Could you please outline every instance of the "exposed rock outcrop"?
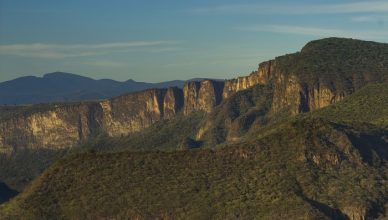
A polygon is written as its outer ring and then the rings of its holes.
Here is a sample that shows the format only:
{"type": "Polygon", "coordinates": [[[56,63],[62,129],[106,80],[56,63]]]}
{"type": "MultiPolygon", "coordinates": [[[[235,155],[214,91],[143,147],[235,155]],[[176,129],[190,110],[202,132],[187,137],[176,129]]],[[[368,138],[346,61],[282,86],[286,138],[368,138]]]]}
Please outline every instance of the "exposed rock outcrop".
{"type": "Polygon", "coordinates": [[[323,85],[319,83],[317,83],[311,87],[307,85],[303,86],[301,86],[301,100],[304,100],[302,101],[299,109],[301,112],[305,112],[322,108],[339,101],[343,99],[346,95],[343,91],[339,92],[334,91],[323,85]]]}
{"type": "Polygon", "coordinates": [[[212,111],[222,100],[222,92],[224,84],[225,83],[217,81],[209,80],[205,80],[200,82],[191,82],[185,85],[183,89],[184,97],[184,114],[186,115],[194,111],[202,110],[208,113],[212,111]]]}
{"type": "Polygon", "coordinates": [[[223,91],[223,98],[227,98],[231,96],[233,94],[239,91],[254,87],[255,86],[259,84],[267,84],[270,82],[272,75],[271,77],[273,66],[273,62],[272,60],[270,61],[264,62],[259,65],[259,69],[258,70],[253,72],[248,76],[243,77],[239,77],[235,79],[227,80],[225,81],[225,85],[223,91]]]}
{"type": "MultiPolygon", "coordinates": [[[[248,89],[258,85],[268,85],[272,90],[272,104],[270,113],[286,112],[290,114],[311,111],[324,107],[341,100],[358,89],[370,83],[383,82],[388,82],[388,47],[384,44],[356,41],[345,39],[327,39],[307,44],[301,52],[276,58],[260,64],[258,70],[253,72],[248,76],[223,81],[206,80],[199,82],[189,82],[183,88],[153,89],[125,95],[108,100],[92,103],[70,104],[17,114],[13,117],[6,119],[0,119],[0,151],[9,152],[18,148],[61,148],[75,145],[83,142],[95,133],[104,132],[110,136],[125,135],[145,128],[160,120],[170,119],[181,112],[185,115],[195,111],[211,112],[225,99],[242,90],[248,89]],[[343,59],[343,54],[338,54],[338,48],[345,46],[359,50],[355,55],[348,59],[343,59]],[[367,68],[368,63],[374,64],[367,68]]],[[[203,136],[202,132],[197,136],[203,136]]]]}
{"type": "Polygon", "coordinates": [[[150,90],[147,90],[143,92],[139,92],[118,97],[108,101],[100,102],[103,109],[102,130],[111,136],[115,136],[122,135],[137,131],[149,126],[163,118],[164,112],[164,98],[166,94],[166,89],[154,89],[150,90]]]}
{"type": "Polygon", "coordinates": [[[198,103],[197,101],[199,96],[200,83],[198,82],[190,82],[186,84],[185,85],[183,89],[184,99],[184,114],[186,115],[195,110],[199,110],[198,103]]]}
{"type": "Polygon", "coordinates": [[[170,119],[174,117],[178,112],[180,112],[183,107],[184,101],[183,91],[181,89],[174,87],[166,89],[168,90],[164,98],[164,118],[166,119],[170,119]]]}
{"type": "Polygon", "coordinates": [[[368,219],[367,216],[367,209],[368,208],[359,206],[360,207],[345,207],[343,211],[350,220],[363,220],[368,219]]]}
{"type": "Polygon", "coordinates": [[[300,106],[306,105],[305,100],[302,100],[301,93],[301,89],[298,78],[293,75],[275,74],[275,76],[273,79],[273,83],[274,89],[272,111],[276,113],[284,109],[288,109],[292,114],[296,114],[301,111],[300,106]]]}
{"type": "Polygon", "coordinates": [[[97,104],[93,103],[94,104],[86,104],[68,105],[60,107],[54,107],[50,109],[25,115],[20,115],[0,122],[0,152],[9,152],[22,148],[67,148],[88,139],[88,137],[99,129],[101,121],[101,110],[97,104]]]}

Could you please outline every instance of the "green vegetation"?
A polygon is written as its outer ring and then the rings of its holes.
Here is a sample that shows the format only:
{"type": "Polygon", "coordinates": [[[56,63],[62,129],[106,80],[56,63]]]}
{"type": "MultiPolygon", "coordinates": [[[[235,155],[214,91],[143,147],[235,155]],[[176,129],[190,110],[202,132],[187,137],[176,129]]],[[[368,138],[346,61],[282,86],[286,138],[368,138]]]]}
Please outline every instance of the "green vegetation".
{"type": "Polygon", "coordinates": [[[40,175],[43,171],[57,160],[65,156],[68,152],[64,150],[32,150],[26,149],[24,150],[20,150],[16,152],[11,155],[4,154],[0,154],[0,180],[6,184],[13,189],[20,191],[29,183],[35,178],[40,175]]]}
{"type": "Polygon", "coordinates": [[[218,107],[203,120],[200,127],[207,130],[201,139],[209,147],[213,147],[219,144],[223,143],[229,139],[236,138],[241,136],[248,131],[251,126],[264,126],[270,121],[269,114],[272,102],[272,88],[269,86],[258,85],[252,88],[238,92],[222,102],[218,107]]]}
{"type": "Polygon", "coordinates": [[[0,119],[4,118],[8,118],[13,116],[16,112],[19,112],[26,108],[26,106],[9,105],[0,105],[0,119]]]}
{"type": "Polygon", "coordinates": [[[352,91],[347,90],[357,89],[369,83],[384,82],[388,82],[388,44],[379,43],[349,39],[339,38],[329,38],[310,42],[298,53],[283,56],[276,58],[277,67],[282,73],[297,74],[301,81],[310,84],[321,83],[338,91],[342,91],[348,94],[352,91]]]}
{"type": "Polygon", "coordinates": [[[18,191],[22,191],[29,183],[57,160],[67,156],[91,151],[100,152],[139,151],[170,151],[187,149],[188,145],[184,146],[181,144],[188,138],[193,138],[200,122],[204,117],[203,113],[197,112],[185,117],[181,115],[169,121],[161,121],[142,131],[133,134],[120,137],[109,137],[105,135],[100,135],[90,139],[87,143],[81,145],[70,149],[64,150],[34,149],[20,149],[12,154],[0,154],[0,180],[5,183],[10,187],[18,191]]]}
{"type": "MultiPolygon", "coordinates": [[[[367,141],[371,138],[362,136],[355,139],[348,138],[353,128],[343,128],[339,125],[316,119],[305,119],[283,124],[272,133],[261,137],[252,137],[242,142],[216,150],[199,150],[171,152],[159,152],[99,154],[91,153],[76,155],[61,161],[51,167],[19,196],[1,209],[4,218],[17,218],[21,216],[31,219],[49,219],[58,217],[66,219],[79,218],[149,218],[220,219],[242,218],[275,219],[283,218],[294,219],[323,219],[340,218],[351,211],[371,217],[376,217],[380,214],[388,196],[387,186],[383,181],[387,179],[388,167],[383,163],[368,163],[368,155],[357,148],[357,143],[367,141]],[[348,145],[341,144],[349,141],[348,145]]],[[[387,157],[380,157],[377,151],[375,160],[386,161],[387,157]]],[[[375,140],[381,137],[371,135],[375,140]]],[[[382,147],[387,148],[386,141],[382,147]]]]}
{"type": "Polygon", "coordinates": [[[176,116],[174,119],[157,122],[148,128],[132,134],[120,137],[109,137],[105,135],[101,135],[95,138],[90,140],[87,144],[80,146],[78,150],[91,150],[101,152],[114,152],[126,150],[129,151],[171,151],[184,149],[188,149],[181,145],[188,138],[194,138],[195,134],[199,127],[199,124],[204,117],[203,112],[196,112],[187,116],[181,115],[176,116]]]}
{"type": "Polygon", "coordinates": [[[49,103],[45,104],[25,105],[19,105],[21,106],[13,105],[1,105],[0,108],[0,120],[7,120],[11,118],[20,117],[26,117],[31,115],[35,113],[45,112],[57,109],[69,108],[73,108],[83,104],[91,104],[95,102],[72,102],[74,103],[68,102],[70,103],[49,103]]]}
{"type": "MultiPolygon", "coordinates": [[[[387,210],[388,186],[386,182],[388,175],[388,142],[386,138],[388,130],[378,123],[372,123],[385,117],[385,112],[376,113],[373,102],[382,103],[379,97],[364,100],[364,105],[357,105],[349,110],[348,106],[352,106],[369,93],[377,90],[381,92],[381,97],[388,97],[385,84],[367,87],[342,102],[319,111],[306,114],[262,129],[258,132],[251,131],[238,142],[227,144],[212,150],[206,149],[164,152],[157,151],[105,153],[101,152],[77,154],[60,161],[51,167],[22,193],[10,202],[1,207],[0,212],[5,220],[23,217],[28,219],[75,218],[137,218],[219,219],[250,218],[265,219],[340,219],[347,215],[359,215],[371,218],[383,218],[387,210]],[[364,113],[363,118],[356,116],[361,109],[364,113]],[[339,120],[344,115],[345,120],[339,120]]],[[[174,147],[190,126],[198,124],[203,115],[191,115],[191,122],[184,123],[183,117],[165,127],[156,125],[148,130],[150,137],[143,140],[149,151],[153,149],[151,142],[157,141],[165,135],[177,132],[178,136],[170,142],[174,147]]],[[[100,142],[98,149],[106,144],[120,147],[113,150],[124,150],[127,143],[129,150],[141,150],[133,147],[142,139],[137,135],[132,143],[130,138],[120,138],[111,142],[100,142]]],[[[175,148],[162,148],[168,150],[175,148]]]]}
{"type": "MultiPolygon", "coordinates": [[[[266,114],[269,110],[271,102],[271,88],[259,85],[251,89],[239,92],[223,102],[212,114],[206,115],[202,112],[193,113],[187,116],[180,114],[170,120],[166,120],[155,123],[150,127],[143,130],[129,135],[125,135],[117,137],[110,137],[104,134],[98,134],[89,139],[87,143],[81,145],[68,150],[48,150],[20,149],[12,155],[0,155],[0,180],[12,188],[20,191],[54,162],[58,159],[74,154],[92,151],[97,152],[110,152],[129,151],[133,152],[142,151],[166,151],[183,150],[198,147],[214,148],[218,144],[225,143],[227,136],[242,136],[249,130],[251,126],[258,126],[259,122],[274,121],[266,114]],[[207,131],[203,140],[195,141],[199,129],[204,126],[209,121],[213,126],[207,131]]],[[[55,104],[46,104],[42,105],[26,106],[15,110],[9,117],[19,115],[27,115],[32,112],[37,112],[55,108],[55,104]]],[[[70,108],[72,104],[64,104],[70,108]]]]}
{"type": "MultiPolygon", "coordinates": [[[[21,150],[15,154],[0,157],[0,180],[13,189],[21,190],[28,184],[22,193],[0,207],[0,219],[255,219],[346,219],[352,216],[369,219],[388,218],[388,85],[383,83],[363,86],[370,83],[387,81],[388,57],[388,45],[332,38],[308,43],[300,53],[277,58],[278,67],[286,73],[298,74],[304,83],[323,83],[345,93],[357,91],[340,102],[317,111],[290,117],[290,112],[286,109],[275,114],[271,112],[273,90],[271,86],[258,86],[238,93],[225,100],[210,115],[199,112],[187,116],[179,115],[171,120],[161,121],[144,130],[127,136],[111,137],[101,134],[94,136],[87,143],[67,151],[47,151],[21,150]],[[47,170],[30,184],[31,180],[53,163],[47,170]]],[[[20,110],[21,114],[39,110],[40,106],[20,110]]],[[[0,110],[0,117],[19,110],[0,110]]]]}
{"type": "MultiPolygon", "coordinates": [[[[385,207],[388,190],[384,182],[387,178],[388,140],[388,132],[380,122],[387,114],[383,108],[379,109],[373,106],[385,106],[384,97],[388,97],[387,84],[368,86],[341,102],[318,111],[301,115],[270,126],[252,127],[238,142],[225,144],[213,150],[205,149],[176,151],[183,138],[192,138],[201,120],[205,120],[203,114],[194,114],[187,118],[182,116],[168,122],[162,122],[131,136],[115,138],[100,137],[79,149],[75,154],[51,167],[19,196],[2,207],[0,212],[10,219],[23,217],[27,219],[48,219],[59,216],[64,219],[81,218],[116,218],[125,217],[153,218],[164,217],[193,219],[202,218],[258,218],[262,219],[285,218],[295,219],[300,218],[342,218],[352,212],[371,217],[382,217],[386,211],[385,207]],[[365,99],[371,92],[381,92],[373,98],[365,99]],[[94,149],[95,153],[80,153],[94,149]],[[130,153],[125,150],[138,151],[130,153]],[[114,151],[118,153],[105,153],[114,151]],[[171,151],[164,152],[154,150],[171,151]]],[[[240,105],[236,110],[245,109],[236,115],[257,107],[254,101],[244,109],[241,100],[250,100],[253,90],[237,94],[240,105]]],[[[230,105],[219,109],[235,109],[229,102],[221,106],[230,105]]]]}
{"type": "Polygon", "coordinates": [[[384,126],[388,126],[388,84],[376,84],[372,85],[369,85],[356,92],[355,94],[346,98],[341,102],[327,107],[317,111],[318,112],[313,113],[314,116],[324,117],[333,121],[344,123],[361,122],[371,123],[377,125],[384,126]]]}

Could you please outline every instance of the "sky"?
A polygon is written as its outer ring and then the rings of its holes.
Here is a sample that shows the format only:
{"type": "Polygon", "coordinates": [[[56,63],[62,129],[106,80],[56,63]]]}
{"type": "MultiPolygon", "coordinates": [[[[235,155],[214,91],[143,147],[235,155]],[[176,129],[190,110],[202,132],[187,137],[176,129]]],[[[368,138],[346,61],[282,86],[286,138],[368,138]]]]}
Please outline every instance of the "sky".
{"type": "Polygon", "coordinates": [[[200,77],[225,79],[247,74],[256,69],[259,63],[281,55],[298,51],[309,41],[327,37],[342,37],[376,41],[388,43],[388,1],[322,0],[265,1],[233,0],[152,0],[0,0],[0,82],[28,75],[42,76],[46,73],[58,71],[79,74],[97,79],[108,78],[122,81],[132,79],[137,81],[156,82],[178,79],[187,79],[200,77]]]}

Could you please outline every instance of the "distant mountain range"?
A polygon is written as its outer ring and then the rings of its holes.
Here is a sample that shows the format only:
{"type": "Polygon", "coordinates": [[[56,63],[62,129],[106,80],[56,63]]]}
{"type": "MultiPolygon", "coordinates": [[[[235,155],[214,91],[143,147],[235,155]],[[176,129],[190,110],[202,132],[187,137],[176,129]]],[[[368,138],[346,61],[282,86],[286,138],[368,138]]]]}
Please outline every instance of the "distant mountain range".
{"type": "MultiPolygon", "coordinates": [[[[0,83],[0,104],[30,104],[54,102],[67,102],[104,99],[114,97],[122,94],[154,88],[178,87],[182,87],[186,81],[183,80],[177,80],[155,83],[137,82],[131,79],[123,82],[121,82],[109,79],[102,79],[98,80],[74,74],[61,72],[47,73],[42,77],[29,76],[17,78],[16,79],[0,83]]],[[[192,79],[187,81],[194,81],[201,80],[203,79],[192,79]]]]}

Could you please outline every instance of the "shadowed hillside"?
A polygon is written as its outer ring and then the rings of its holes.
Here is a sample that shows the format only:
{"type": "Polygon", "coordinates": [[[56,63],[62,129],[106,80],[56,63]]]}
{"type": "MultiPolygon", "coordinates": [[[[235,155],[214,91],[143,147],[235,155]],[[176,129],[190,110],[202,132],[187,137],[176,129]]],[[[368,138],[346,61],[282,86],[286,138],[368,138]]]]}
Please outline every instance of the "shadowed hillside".
{"type": "Polygon", "coordinates": [[[6,184],[0,182],[0,203],[2,203],[7,201],[17,195],[18,192],[14,190],[9,188],[6,184]]]}

